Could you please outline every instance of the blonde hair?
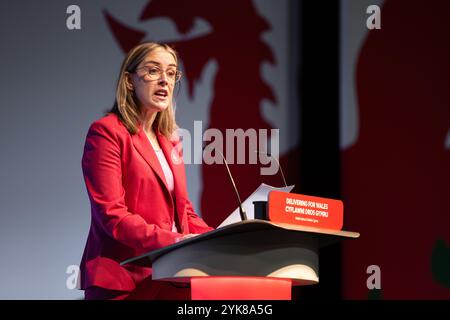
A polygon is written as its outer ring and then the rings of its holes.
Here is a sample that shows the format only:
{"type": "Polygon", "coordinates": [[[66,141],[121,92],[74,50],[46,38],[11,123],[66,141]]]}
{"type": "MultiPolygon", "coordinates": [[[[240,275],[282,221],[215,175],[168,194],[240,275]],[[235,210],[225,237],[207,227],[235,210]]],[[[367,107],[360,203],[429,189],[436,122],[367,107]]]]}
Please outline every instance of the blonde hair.
{"type": "MultiPolygon", "coordinates": [[[[140,111],[137,99],[133,91],[127,88],[127,83],[126,74],[135,72],[136,68],[144,59],[148,54],[157,49],[163,49],[172,54],[178,65],[178,57],[176,51],[168,45],[163,43],[148,42],[138,45],[129,51],[122,64],[116,90],[116,100],[114,106],[108,113],[113,113],[117,115],[121,121],[131,134],[138,133],[140,122],[140,111]]],[[[165,110],[157,113],[156,117],[153,124],[153,128],[158,131],[166,137],[170,139],[171,135],[178,127],[175,120],[173,106],[172,104],[165,110]]]]}

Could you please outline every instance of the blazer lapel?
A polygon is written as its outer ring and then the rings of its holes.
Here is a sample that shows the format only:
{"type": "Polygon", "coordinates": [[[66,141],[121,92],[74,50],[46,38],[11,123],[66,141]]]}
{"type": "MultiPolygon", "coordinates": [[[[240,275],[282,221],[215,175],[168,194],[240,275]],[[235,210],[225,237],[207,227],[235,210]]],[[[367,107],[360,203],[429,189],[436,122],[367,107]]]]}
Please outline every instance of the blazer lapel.
{"type": "Polygon", "coordinates": [[[156,154],[142,127],[141,126],[137,134],[132,135],[132,140],[135,147],[144,159],[150,166],[155,172],[161,181],[166,190],[170,194],[166,180],[163,171],[156,154]]]}

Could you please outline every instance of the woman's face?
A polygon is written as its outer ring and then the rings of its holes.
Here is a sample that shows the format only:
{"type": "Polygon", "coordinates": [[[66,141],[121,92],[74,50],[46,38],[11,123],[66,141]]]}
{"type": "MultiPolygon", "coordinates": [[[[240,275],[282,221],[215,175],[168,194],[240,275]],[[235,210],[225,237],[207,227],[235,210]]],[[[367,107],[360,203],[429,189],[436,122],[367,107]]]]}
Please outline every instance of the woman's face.
{"type": "Polygon", "coordinates": [[[177,65],[174,56],[163,48],[158,48],[149,53],[138,66],[135,73],[131,74],[131,85],[139,102],[142,112],[158,112],[163,111],[171,105],[173,90],[175,84],[177,69],[177,65]]]}

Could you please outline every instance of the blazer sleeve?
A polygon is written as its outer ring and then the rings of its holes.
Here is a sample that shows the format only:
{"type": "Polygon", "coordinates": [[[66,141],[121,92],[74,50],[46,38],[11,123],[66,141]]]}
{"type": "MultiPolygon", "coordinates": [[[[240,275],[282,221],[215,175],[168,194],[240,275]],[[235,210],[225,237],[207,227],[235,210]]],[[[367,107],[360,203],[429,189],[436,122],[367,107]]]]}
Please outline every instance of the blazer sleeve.
{"type": "Polygon", "coordinates": [[[92,208],[93,222],[97,223],[111,237],[123,244],[138,250],[154,250],[174,243],[181,234],[165,230],[154,224],[148,224],[140,215],[129,212],[125,202],[125,191],[122,184],[121,175],[121,153],[120,142],[115,131],[102,123],[96,122],[91,125],[87,135],[82,162],[83,173],[92,208]]]}

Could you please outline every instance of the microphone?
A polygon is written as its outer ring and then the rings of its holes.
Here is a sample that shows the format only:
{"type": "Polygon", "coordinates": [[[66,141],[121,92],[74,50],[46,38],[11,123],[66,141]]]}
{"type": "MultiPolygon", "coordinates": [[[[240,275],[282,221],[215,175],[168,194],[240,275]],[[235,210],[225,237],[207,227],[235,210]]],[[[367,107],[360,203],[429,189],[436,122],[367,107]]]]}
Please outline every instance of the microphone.
{"type": "MultiPolygon", "coordinates": [[[[221,156],[226,166],[228,174],[232,184],[238,200],[239,206],[239,210],[240,216],[242,221],[248,220],[247,217],[246,212],[243,207],[242,204],[240,196],[233,178],[231,173],[227,162],[223,154],[219,150],[215,149],[221,156]]],[[[207,147],[208,149],[209,145],[205,145],[207,146],[203,147],[203,152],[207,147]]]]}
{"type": "Polygon", "coordinates": [[[272,156],[271,154],[266,152],[255,150],[254,152],[256,153],[263,154],[270,157],[275,160],[280,170],[285,187],[288,187],[282,168],[277,158],[272,156]]]}

